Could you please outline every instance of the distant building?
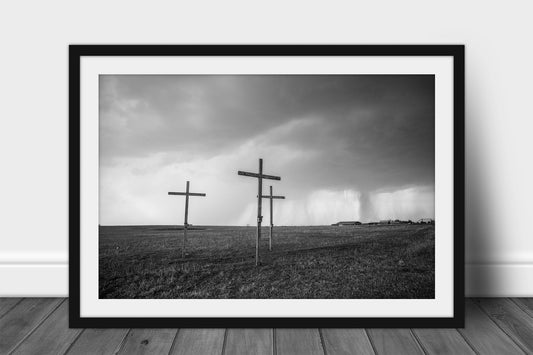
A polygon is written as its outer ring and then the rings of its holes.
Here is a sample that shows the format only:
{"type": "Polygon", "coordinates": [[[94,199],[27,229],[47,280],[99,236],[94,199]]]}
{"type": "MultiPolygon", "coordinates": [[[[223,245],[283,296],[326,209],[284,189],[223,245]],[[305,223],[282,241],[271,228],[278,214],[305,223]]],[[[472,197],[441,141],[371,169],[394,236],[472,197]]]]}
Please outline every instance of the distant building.
{"type": "Polygon", "coordinates": [[[332,224],[332,226],[346,226],[361,225],[362,223],[358,221],[342,221],[332,224]]]}
{"type": "Polygon", "coordinates": [[[414,223],[410,220],[401,220],[397,219],[393,220],[392,219],[389,219],[385,220],[381,220],[378,222],[374,222],[374,224],[411,224],[414,223]]]}
{"type": "Polygon", "coordinates": [[[421,218],[423,219],[419,219],[416,223],[421,224],[433,224],[436,222],[433,219],[429,218],[421,218]]]}

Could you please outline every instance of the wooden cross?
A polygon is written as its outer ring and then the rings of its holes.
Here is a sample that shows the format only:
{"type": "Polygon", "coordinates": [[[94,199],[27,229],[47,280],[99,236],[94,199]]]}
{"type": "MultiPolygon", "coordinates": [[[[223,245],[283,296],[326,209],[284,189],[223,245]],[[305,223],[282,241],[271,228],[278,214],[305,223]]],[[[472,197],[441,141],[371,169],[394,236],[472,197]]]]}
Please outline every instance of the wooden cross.
{"type": "Polygon", "coordinates": [[[195,193],[189,192],[189,186],[190,184],[188,180],[186,183],[186,192],[168,192],[168,195],[176,195],[185,196],[185,209],[184,226],[184,230],[182,248],[182,258],[186,257],[185,256],[185,252],[187,236],[188,226],[188,214],[189,196],[200,196],[204,197],[207,195],[204,193],[195,193]]]}
{"type": "Polygon", "coordinates": [[[273,188],[274,187],[270,186],[270,195],[263,195],[262,198],[265,198],[270,199],[270,229],[269,244],[269,248],[270,252],[272,249],[272,245],[273,227],[274,226],[273,221],[273,200],[276,199],[285,199],[285,196],[274,196],[273,193],[273,188]]]}
{"type": "Polygon", "coordinates": [[[256,250],[256,267],[259,263],[259,242],[261,235],[261,228],[262,216],[261,212],[262,208],[262,179],[281,180],[281,177],[263,174],[263,160],[259,159],[259,173],[253,173],[241,171],[238,171],[238,175],[257,178],[258,180],[258,192],[257,197],[258,201],[257,216],[257,227],[256,250]]]}

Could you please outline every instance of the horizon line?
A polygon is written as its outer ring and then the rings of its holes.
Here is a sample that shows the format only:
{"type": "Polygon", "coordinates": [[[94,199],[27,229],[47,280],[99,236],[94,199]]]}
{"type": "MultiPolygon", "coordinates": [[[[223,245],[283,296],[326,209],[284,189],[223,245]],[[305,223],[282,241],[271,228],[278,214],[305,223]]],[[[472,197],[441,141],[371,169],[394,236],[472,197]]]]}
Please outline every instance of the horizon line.
{"type": "MultiPolygon", "coordinates": [[[[383,219],[375,221],[362,222],[358,221],[339,221],[334,223],[326,224],[308,224],[304,225],[300,224],[296,225],[289,225],[285,224],[275,225],[273,226],[282,227],[297,227],[320,226],[333,226],[333,224],[345,222],[360,222],[361,225],[368,224],[378,224],[382,221],[395,221],[406,222],[410,221],[412,222],[416,222],[420,220],[430,220],[435,221],[435,218],[427,217],[425,218],[419,218],[415,220],[387,219],[383,219]]],[[[152,226],[183,226],[183,223],[179,224],[98,224],[99,227],[119,227],[152,226]]],[[[206,226],[229,227],[251,227],[255,228],[258,226],[255,224],[242,225],[238,224],[229,225],[213,224],[188,224],[193,227],[206,226]]],[[[266,223],[261,226],[264,227],[270,227],[270,224],[266,223]]]]}

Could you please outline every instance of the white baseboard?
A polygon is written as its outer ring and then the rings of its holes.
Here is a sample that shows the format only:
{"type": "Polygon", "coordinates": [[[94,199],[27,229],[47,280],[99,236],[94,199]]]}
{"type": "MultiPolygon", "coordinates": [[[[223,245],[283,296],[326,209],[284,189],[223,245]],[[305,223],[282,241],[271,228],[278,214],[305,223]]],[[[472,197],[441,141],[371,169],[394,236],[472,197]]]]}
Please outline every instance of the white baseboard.
{"type": "MultiPolygon", "coordinates": [[[[68,297],[68,263],[0,263],[0,297],[68,297]]],[[[473,297],[533,297],[533,263],[528,264],[466,264],[466,283],[466,296],[473,297]]]]}
{"type": "Polygon", "coordinates": [[[0,297],[68,297],[68,263],[63,263],[59,264],[47,263],[40,264],[34,263],[29,263],[23,264],[19,263],[13,264],[2,263],[0,266],[0,297]]]}
{"type": "Polygon", "coordinates": [[[467,296],[472,297],[533,297],[533,263],[513,263],[505,264],[466,264],[465,271],[465,292],[467,296]]]}

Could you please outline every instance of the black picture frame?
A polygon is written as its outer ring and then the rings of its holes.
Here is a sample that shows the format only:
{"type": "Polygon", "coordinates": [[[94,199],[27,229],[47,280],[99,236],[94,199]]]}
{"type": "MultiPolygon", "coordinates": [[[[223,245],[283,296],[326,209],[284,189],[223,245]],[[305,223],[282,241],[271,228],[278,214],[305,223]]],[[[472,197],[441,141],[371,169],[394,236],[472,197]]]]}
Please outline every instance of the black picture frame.
{"type": "Polygon", "coordinates": [[[464,116],[465,106],[464,45],[69,45],[69,306],[70,310],[69,323],[71,328],[137,328],[179,328],[183,327],[198,328],[237,327],[260,328],[296,328],[300,327],[341,328],[456,328],[464,326],[464,286],[465,162],[465,139],[464,116]],[[80,66],[82,57],[89,56],[446,56],[453,57],[453,98],[454,170],[453,174],[454,190],[453,194],[454,200],[454,242],[453,246],[454,264],[453,317],[445,318],[236,318],[89,318],[80,316],[80,212],[81,208],[80,191],[80,66]]]}

